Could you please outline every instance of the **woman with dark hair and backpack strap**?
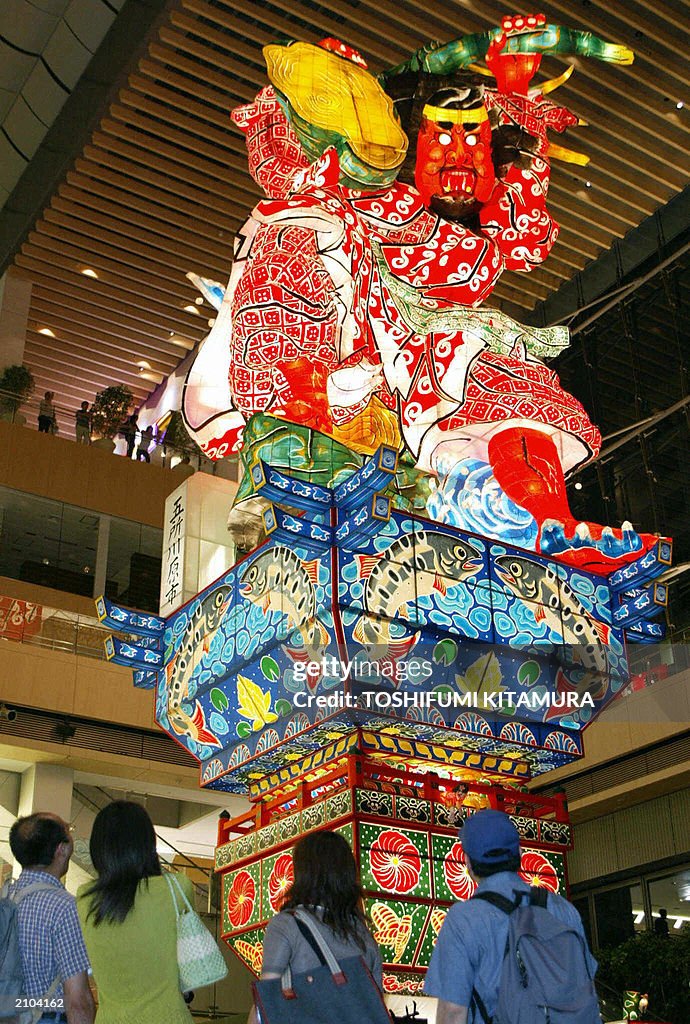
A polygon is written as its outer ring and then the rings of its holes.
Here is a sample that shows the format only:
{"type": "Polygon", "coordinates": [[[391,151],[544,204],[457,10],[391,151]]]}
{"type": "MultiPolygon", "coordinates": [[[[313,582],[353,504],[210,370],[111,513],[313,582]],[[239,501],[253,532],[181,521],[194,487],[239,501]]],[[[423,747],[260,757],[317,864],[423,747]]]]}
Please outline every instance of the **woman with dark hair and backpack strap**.
{"type": "MultiPolygon", "coordinates": [[[[114,801],[101,810],[94,821],[90,842],[90,855],[98,875],[96,881],[80,888],[77,898],[77,907],[99,997],[96,1024],[191,1024],[192,1018],[179,988],[176,909],[156,851],[156,837],[150,817],[141,804],[125,801],[114,801]]],[[[192,885],[185,875],[175,876],[188,900],[193,900],[192,885]]]]}
{"type": "MultiPolygon", "coordinates": [[[[293,852],[294,881],[287,892],[280,912],[268,922],[264,939],[262,981],[282,978],[288,967],[294,977],[318,969],[323,960],[311,933],[315,932],[338,962],[361,956],[380,993],[382,989],[382,964],[379,949],[368,928],[362,905],[362,895],[354,857],[347,841],[337,833],[318,831],[303,837],[296,845],[293,852]]],[[[334,1006],[323,1005],[323,1023],[333,1020],[334,1006]]],[[[248,1024],[256,1024],[258,1017],[255,1008],[250,1015],[248,1024]]],[[[271,1018],[261,1024],[275,1024],[271,1018]]]]}

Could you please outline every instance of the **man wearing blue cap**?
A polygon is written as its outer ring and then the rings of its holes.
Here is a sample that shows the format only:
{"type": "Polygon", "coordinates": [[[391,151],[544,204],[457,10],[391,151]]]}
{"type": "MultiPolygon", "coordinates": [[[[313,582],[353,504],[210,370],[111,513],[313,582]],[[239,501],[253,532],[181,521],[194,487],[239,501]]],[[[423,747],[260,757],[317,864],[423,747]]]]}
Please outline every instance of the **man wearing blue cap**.
{"type": "MultiPolygon", "coordinates": [[[[470,874],[478,884],[475,898],[455,904],[448,912],[439,935],[424,984],[424,993],[439,998],[436,1024],[490,1024],[496,1012],[509,934],[510,914],[490,902],[496,896],[515,904],[529,903],[530,887],[519,877],[520,843],[518,831],[508,815],[494,810],[483,810],[471,816],[460,831],[460,838],[470,874]]],[[[593,978],[597,965],[588,948],[579,914],[568,900],[549,892],[546,907],[549,914],[582,938],[588,975],[593,978]]]]}

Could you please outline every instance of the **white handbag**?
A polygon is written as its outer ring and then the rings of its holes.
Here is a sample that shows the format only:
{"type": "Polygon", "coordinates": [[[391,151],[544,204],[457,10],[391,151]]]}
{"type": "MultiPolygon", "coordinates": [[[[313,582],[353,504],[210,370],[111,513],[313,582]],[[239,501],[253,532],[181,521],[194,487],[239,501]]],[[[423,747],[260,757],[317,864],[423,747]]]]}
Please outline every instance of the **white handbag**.
{"type": "Polygon", "coordinates": [[[176,915],[177,935],[177,958],[180,983],[181,992],[192,991],[215,983],[227,975],[227,966],[215,940],[191,905],[174,873],[167,873],[165,877],[171,894],[176,915]],[[176,892],[181,897],[186,909],[179,910],[176,892]]]}

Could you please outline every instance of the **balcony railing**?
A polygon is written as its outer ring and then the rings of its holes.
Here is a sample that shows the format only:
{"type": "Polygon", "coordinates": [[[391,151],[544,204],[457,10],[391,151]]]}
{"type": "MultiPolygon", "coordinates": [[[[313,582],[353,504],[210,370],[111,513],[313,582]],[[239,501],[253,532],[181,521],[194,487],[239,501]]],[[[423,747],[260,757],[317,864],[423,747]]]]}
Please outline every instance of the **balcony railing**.
{"type": "MultiPolygon", "coordinates": [[[[159,466],[173,469],[183,461],[187,459],[191,469],[232,480],[238,480],[239,459],[236,454],[230,455],[219,462],[215,462],[205,457],[196,446],[182,447],[166,442],[164,435],[162,438],[152,438],[149,449],[150,462],[159,466]]],[[[38,417],[40,398],[32,396],[18,406],[16,404],[16,396],[0,389],[0,420],[15,423],[29,429],[38,430],[38,417]]],[[[76,443],[75,416],[76,410],[54,404],[57,436],[76,443]]],[[[125,438],[116,435],[113,440],[116,445],[114,455],[126,457],[127,445],[125,438]]],[[[135,442],[135,455],[141,438],[141,431],[137,431],[135,442]]]]}
{"type": "Polygon", "coordinates": [[[15,642],[58,651],[78,656],[95,658],[105,660],[104,640],[112,631],[103,628],[95,617],[88,617],[18,599],[0,596],[0,640],[15,642]]]}

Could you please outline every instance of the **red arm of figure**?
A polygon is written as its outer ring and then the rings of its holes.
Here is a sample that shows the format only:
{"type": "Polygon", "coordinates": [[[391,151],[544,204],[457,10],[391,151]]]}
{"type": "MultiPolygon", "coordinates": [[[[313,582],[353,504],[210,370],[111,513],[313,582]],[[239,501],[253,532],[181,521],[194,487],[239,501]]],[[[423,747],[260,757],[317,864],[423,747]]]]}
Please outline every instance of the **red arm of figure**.
{"type": "Polygon", "coordinates": [[[491,238],[501,255],[505,269],[526,272],[543,262],[548,255],[558,236],[558,227],[545,207],[549,181],[549,165],[544,159],[535,156],[530,167],[524,170],[512,165],[499,181],[491,199],[480,211],[480,221],[483,234],[491,238]]]}

